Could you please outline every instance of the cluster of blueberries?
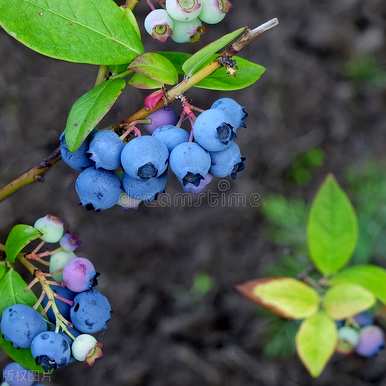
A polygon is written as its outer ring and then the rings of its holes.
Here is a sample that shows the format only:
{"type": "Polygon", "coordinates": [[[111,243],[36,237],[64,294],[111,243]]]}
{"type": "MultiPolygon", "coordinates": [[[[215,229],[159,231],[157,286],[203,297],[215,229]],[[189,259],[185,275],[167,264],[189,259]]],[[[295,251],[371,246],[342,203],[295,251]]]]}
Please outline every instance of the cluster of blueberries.
{"type": "Polygon", "coordinates": [[[231,4],[229,0],[166,0],[165,9],[155,9],[148,14],[145,20],[145,29],[152,37],[162,42],[166,42],[170,36],[175,42],[180,43],[194,42],[198,41],[205,30],[203,23],[212,24],[216,24],[222,21],[231,8],[231,4]]]}
{"type": "Polygon", "coordinates": [[[374,316],[371,312],[367,311],[355,316],[349,324],[344,321],[338,322],[338,328],[339,342],[337,347],[337,351],[344,354],[349,354],[355,352],[360,356],[368,358],[376,356],[385,346],[385,336],[383,330],[378,326],[374,324],[374,316]]]}
{"type": "Polygon", "coordinates": [[[127,208],[137,207],[139,203],[156,199],[158,194],[165,191],[169,166],[180,182],[185,192],[198,193],[204,190],[214,177],[236,177],[244,168],[245,159],[241,154],[239,146],[235,142],[238,129],[246,126],[247,113],[241,105],[231,98],[223,98],[216,101],[209,110],[202,112],[194,122],[191,133],[176,125],[178,118],[172,108],[165,108],[150,115],[151,124],[144,127],[150,135],[141,135],[125,143],[114,131],[105,129],[94,132],[86,142],[75,152],[69,152],[63,134],[60,140],[62,158],[65,163],[80,173],[75,184],[76,191],[83,206],[91,210],[101,210],[108,209],[118,204],[127,208]]]}
{"type": "MultiPolygon", "coordinates": [[[[111,307],[107,298],[93,287],[97,284],[96,279],[98,275],[91,261],[85,258],[76,256],[74,252],[80,245],[79,238],[71,233],[65,233],[62,221],[54,216],[48,215],[39,219],[35,222],[34,227],[41,232],[41,240],[47,243],[59,243],[60,247],[53,250],[50,258],[49,271],[56,284],[50,284],[55,304],[47,304],[53,301],[46,292],[41,304],[46,311],[41,313],[31,307],[24,304],[14,304],[2,311],[0,327],[3,338],[11,343],[15,348],[30,349],[34,359],[45,371],[49,371],[66,366],[75,361],[86,362],[91,365],[102,356],[101,345],[93,335],[105,330],[111,317],[111,307]],[[58,318],[61,322],[66,321],[67,328],[58,328],[58,318]]],[[[3,379],[6,385],[13,386],[30,386],[35,384],[36,374],[23,368],[18,363],[11,363],[3,370],[3,379]]]]}

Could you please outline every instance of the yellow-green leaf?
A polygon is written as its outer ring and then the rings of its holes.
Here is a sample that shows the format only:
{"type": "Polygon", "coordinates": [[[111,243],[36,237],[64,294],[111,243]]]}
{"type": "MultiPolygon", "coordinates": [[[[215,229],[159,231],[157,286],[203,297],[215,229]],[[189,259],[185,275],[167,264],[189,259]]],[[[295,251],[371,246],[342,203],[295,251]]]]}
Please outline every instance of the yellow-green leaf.
{"type": "Polygon", "coordinates": [[[347,283],[343,284],[339,284],[329,289],[325,295],[323,301],[323,305],[328,315],[336,320],[342,320],[353,316],[372,307],[375,303],[375,297],[371,292],[360,286],[354,284],[347,283]]]}
{"type": "Polygon", "coordinates": [[[317,377],[321,374],[330,358],[331,358],[335,350],[338,338],[337,328],[334,321],[322,311],[318,313],[303,321],[303,322],[296,337],[296,345],[298,354],[305,366],[313,377],[317,377]]]}
{"type": "Polygon", "coordinates": [[[269,279],[264,279],[248,282],[237,287],[240,292],[251,300],[269,309],[273,312],[283,317],[291,319],[302,319],[310,316],[314,314],[318,311],[320,300],[318,293],[312,288],[300,281],[290,278],[271,278],[269,279]]]}

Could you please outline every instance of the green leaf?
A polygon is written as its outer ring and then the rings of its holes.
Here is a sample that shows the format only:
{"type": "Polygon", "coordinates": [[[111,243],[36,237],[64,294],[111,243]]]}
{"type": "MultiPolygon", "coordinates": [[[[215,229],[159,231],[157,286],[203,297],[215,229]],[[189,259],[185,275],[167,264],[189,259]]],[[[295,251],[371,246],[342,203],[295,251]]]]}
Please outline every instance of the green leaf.
{"type": "Polygon", "coordinates": [[[155,80],[164,84],[173,85],[178,82],[178,76],[177,71],[173,64],[165,57],[157,53],[146,53],[136,58],[129,66],[129,70],[130,69],[136,73],[140,73],[148,78],[155,80]]]}
{"type": "Polygon", "coordinates": [[[66,143],[70,151],[76,151],[99,122],[107,113],[111,108],[122,92],[126,84],[125,80],[121,79],[116,79],[114,80],[107,80],[92,89],[77,100],[72,107],[68,117],[65,132],[66,143]]]}
{"type": "Polygon", "coordinates": [[[133,28],[137,34],[139,39],[141,40],[141,32],[136,18],[134,14],[130,8],[123,8],[124,12],[129,20],[133,28]]]}
{"type": "Polygon", "coordinates": [[[290,278],[271,278],[252,281],[236,287],[242,294],[251,300],[269,309],[273,312],[283,317],[291,319],[302,319],[310,316],[314,314],[318,311],[320,299],[318,293],[312,288],[300,281],[290,278]]]}
{"type": "Polygon", "coordinates": [[[308,224],[308,244],[311,258],[319,270],[325,275],[330,275],[335,273],[345,266],[351,258],[357,242],[358,236],[358,228],[357,219],[353,208],[348,198],[336,181],[334,177],[330,174],[326,179],[319,191],[313,203],[310,214],[308,224]]]}
{"type": "Polygon", "coordinates": [[[233,32],[228,34],[213,42],[203,48],[190,57],[183,65],[183,70],[185,74],[189,76],[196,72],[207,64],[211,60],[212,56],[222,49],[228,45],[241,35],[247,29],[244,27],[233,32]]]}
{"type": "Polygon", "coordinates": [[[366,289],[379,299],[382,303],[386,304],[386,270],[380,267],[372,265],[360,265],[356,266],[350,267],[340,272],[330,280],[331,285],[336,285],[345,283],[349,283],[356,284],[366,289]]]}
{"type": "Polygon", "coordinates": [[[142,74],[138,73],[136,73],[129,79],[128,83],[129,85],[139,89],[158,89],[162,87],[163,83],[160,82],[149,78],[142,74]]]}
{"type": "Polygon", "coordinates": [[[36,303],[37,299],[35,295],[31,290],[27,288],[27,283],[23,279],[14,269],[10,269],[3,277],[0,282],[0,315],[4,309],[14,304],[24,304],[32,306],[36,303]]]}
{"type": "Polygon", "coordinates": [[[0,25],[13,37],[30,48],[44,55],[58,59],[74,62],[103,65],[128,63],[143,52],[143,46],[135,28],[128,18],[125,12],[111,0],[0,0],[0,25]]]}
{"type": "Polygon", "coordinates": [[[184,72],[182,68],[183,64],[192,56],[191,54],[182,52],[165,51],[161,51],[157,53],[165,57],[171,62],[172,62],[176,69],[179,75],[184,75],[184,72]]]}
{"type": "Polygon", "coordinates": [[[303,321],[296,338],[296,343],[298,354],[305,366],[313,377],[317,377],[321,374],[327,363],[334,353],[338,338],[337,329],[334,321],[327,315],[323,312],[320,312],[303,321]]]}
{"type": "Polygon", "coordinates": [[[353,316],[370,308],[374,305],[376,300],[374,296],[371,292],[360,286],[355,284],[346,283],[344,284],[339,284],[329,289],[325,295],[323,301],[324,308],[329,316],[336,320],[342,320],[353,316]]]}
{"type": "Polygon", "coordinates": [[[7,271],[6,263],[3,261],[4,262],[0,262],[0,282],[2,278],[3,278],[7,271]]]}
{"type": "Polygon", "coordinates": [[[39,238],[42,234],[40,232],[30,225],[18,224],[12,228],[7,238],[5,245],[5,252],[7,257],[7,261],[13,263],[16,259],[18,254],[32,241],[39,238]]]}
{"type": "Polygon", "coordinates": [[[254,63],[240,57],[232,58],[236,61],[238,69],[235,75],[233,76],[227,73],[226,68],[222,67],[220,68],[200,82],[194,86],[200,88],[214,90],[229,91],[242,89],[252,85],[262,77],[266,70],[263,66],[254,63]]]}

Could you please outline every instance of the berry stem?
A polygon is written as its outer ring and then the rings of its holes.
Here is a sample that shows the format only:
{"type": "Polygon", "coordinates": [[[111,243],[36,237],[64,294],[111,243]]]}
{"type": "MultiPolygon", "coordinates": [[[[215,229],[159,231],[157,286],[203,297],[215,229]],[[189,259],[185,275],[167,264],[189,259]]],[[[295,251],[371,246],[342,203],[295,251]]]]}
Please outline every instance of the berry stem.
{"type": "MultiPolygon", "coordinates": [[[[165,97],[161,100],[151,109],[144,107],[133,114],[126,119],[126,123],[146,119],[152,113],[170,104],[198,83],[210,75],[222,66],[220,57],[231,57],[237,54],[262,34],[278,25],[279,21],[275,18],[252,30],[247,28],[244,34],[239,38],[228,48],[223,51],[219,57],[194,74],[185,78],[185,79],[165,93],[165,97]]],[[[60,161],[60,150],[58,147],[49,157],[38,165],[30,169],[26,172],[0,189],[0,202],[4,200],[25,186],[29,185],[42,180],[44,175],[57,163],[60,161]]],[[[98,74],[98,79],[103,71],[101,68],[98,74]]],[[[137,2],[133,1],[134,7],[137,2]]]]}
{"type": "Polygon", "coordinates": [[[136,7],[140,0],[126,0],[125,8],[126,6],[126,8],[130,8],[132,10],[136,7]]]}
{"type": "Polygon", "coordinates": [[[156,8],[152,2],[151,0],[146,0],[147,3],[149,7],[152,11],[156,9],[156,8]]]}

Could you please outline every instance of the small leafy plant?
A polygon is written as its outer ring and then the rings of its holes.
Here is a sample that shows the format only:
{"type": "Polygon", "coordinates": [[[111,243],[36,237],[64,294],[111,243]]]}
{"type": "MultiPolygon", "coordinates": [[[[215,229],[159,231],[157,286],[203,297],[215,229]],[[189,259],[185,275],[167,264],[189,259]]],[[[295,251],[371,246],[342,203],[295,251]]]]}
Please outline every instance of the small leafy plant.
{"type": "Polygon", "coordinates": [[[308,217],[307,234],[307,243],[309,256],[314,268],[298,274],[297,277],[289,277],[277,276],[250,281],[237,287],[242,294],[282,318],[301,322],[296,333],[296,348],[299,356],[312,376],[317,377],[321,374],[327,363],[336,351],[346,353],[355,350],[359,355],[369,357],[377,354],[384,345],[384,335],[380,327],[373,325],[373,318],[364,312],[376,309],[377,304],[386,304],[386,270],[376,265],[348,265],[352,257],[358,241],[358,223],[356,214],[347,196],[338,184],[333,176],[329,175],[324,182],[314,200],[308,217]]]}

